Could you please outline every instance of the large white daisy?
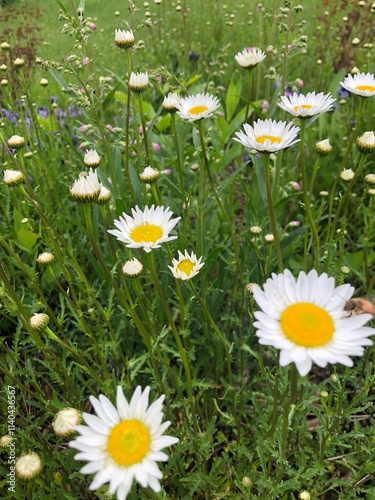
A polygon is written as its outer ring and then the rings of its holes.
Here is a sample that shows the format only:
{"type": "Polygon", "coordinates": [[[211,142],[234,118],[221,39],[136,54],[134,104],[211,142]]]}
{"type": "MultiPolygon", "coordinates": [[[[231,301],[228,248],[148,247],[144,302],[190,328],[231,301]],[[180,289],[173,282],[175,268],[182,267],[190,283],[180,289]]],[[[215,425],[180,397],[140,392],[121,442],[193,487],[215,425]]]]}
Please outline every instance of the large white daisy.
{"type": "Polygon", "coordinates": [[[208,94],[198,93],[198,94],[186,97],[181,99],[179,103],[176,103],[177,114],[183,119],[191,121],[195,121],[204,118],[210,117],[214,112],[220,105],[219,100],[215,97],[208,94]]]}
{"type": "Polygon", "coordinates": [[[96,490],[104,484],[109,482],[109,494],[117,493],[117,500],[125,500],[131,488],[134,479],[144,488],[149,487],[158,493],[161,489],[159,481],[163,476],[157,464],[158,461],[168,461],[168,456],[161,450],[178,442],[178,438],[162,435],[170,425],[169,421],[162,423],[164,394],[149,406],[149,394],[150,388],[146,387],[143,392],[139,385],[136,389],[130,402],[126,401],[121,386],[117,386],[116,408],[104,395],[100,395],[98,399],[91,396],[90,401],[96,412],[97,416],[86,413],[81,414],[87,425],[76,426],[76,431],[80,433],[79,437],[69,443],[70,447],[81,451],[75,456],[75,460],[83,460],[88,462],[80,471],[85,474],[96,473],[89,490],[96,490]]]}
{"type": "Polygon", "coordinates": [[[237,138],[233,138],[247,148],[253,149],[261,153],[272,153],[289,147],[300,141],[296,137],[300,129],[299,127],[280,121],[277,122],[270,119],[263,120],[259,120],[252,125],[252,126],[246,123],[243,126],[245,132],[236,132],[237,138]]]}
{"type": "Polygon", "coordinates": [[[265,59],[266,55],[261,49],[257,48],[245,48],[243,51],[236,54],[235,57],[236,60],[239,65],[247,69],[251,69],[252,68],[261,62],[265,59]]]}
{"type": "Polygon", "coordinates": [[[310,370],[313,362],[322,367],[330,363],[340,363],[350,367],[353,363],[349,356],[362,356],[364,351],[363,346],[371,345],[372,341],[368,337],[375,334],[375,329],[363,326],[373,317],[369,314],[348,317],[344,309],[345,304],[352,296],[354,288],[348,284],[335,287],[334,279],[325,273],[319,276],[315,269],[307,273],[301,272],[296,280],[288,269],[279,275],[273,274],[263,286],[263,290],[257,287],[253,289],[254,298],[261,310],[254,313],[257,320],[254,323],[260,344],[272,346],[280,350],[280,365],[285,366],[294,361],[300,374],[305,376],[310,370]]]}
{"type": "Polygon", "coordinates": [[[169,236],[169,232],[173,229],[181,217],[171,218],[173,214],[169,209],[162,206],[155,207],[153,204],[150,208],[145,206],[144,212],[137,206],[132,210],[132,216],[123,213],[114,223],[118,229],[107,231],[114,236],[120,241],[124,242],[128,248],[142,248],[147,252],[160,247],[162,243],[176,239],[178,236],[169,236]]]}
{"type": "Polygon", "coordinates": [[[364,97],[370,97],[375,96],[375,78],[373,74],[369,73],[358,73],[354,75],[349,74],[340,84],[343,88],[354,94],[364,97]]]}
{"type": "Polygon", "coordinates": [[[281,103],[278,103],[278,106],[294,116],[301,118],[308,118],[331,110],[335,101],[331,94],[325,94],[322,92],[317,94],[314,92],[310,92],[305,95],[294,92],[291,96],[281,96],[281,103]]]}
{"type": "Polygon", "coordinates": [[[183,280],[188,280],[192,278],[197,275],[204,264],[201,262],[202,258],[201,256],[198,260],[195,253],[192,251],[190,256],[186,249],[184,254],[178,250],[178,259],[172,259],[172,266],[168,266],[172,273],[175,278],[183,280]]]}

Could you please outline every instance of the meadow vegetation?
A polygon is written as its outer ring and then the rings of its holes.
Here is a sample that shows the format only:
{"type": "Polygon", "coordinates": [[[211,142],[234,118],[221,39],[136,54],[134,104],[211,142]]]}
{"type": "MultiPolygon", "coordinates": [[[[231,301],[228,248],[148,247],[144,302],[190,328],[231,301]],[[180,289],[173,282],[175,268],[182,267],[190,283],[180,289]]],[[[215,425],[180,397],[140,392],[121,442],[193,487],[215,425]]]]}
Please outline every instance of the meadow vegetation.
{"type": "MultiPolygon", "coordinates": [[[[128,419],[146,421],[147,402],[136,387],[150,387],[150,403],[165,394],[164,408],[157,402],[152,408],[152,432],[156,433],[163,419],[172,422],[163,441],[154,442],[155,461],[163,461],[160,492],[153,465],[139,472],[128,494],[111,482],[111,492],[130,499],[338,499],[375,498],[374,410],[375,350],[368,340],[375,332],[370,298],[375,286],[375,144],[374,129],[375,101],[373,28],[375,5],[368,2],[315,0],[310,2],[282,1],[151,0],[17,1],[0,6],[0,148],[3,176],[0,182],[0,372],[3,383],[0,395],[0,493],[2,498],[75,500],[111,498],[106,481],[92,483],[94,470],[79,472],[88,456],[75,460],[77,432],[70,427],[83,411],[113,423],[119,416],[101,395],[110,399],[124,420],[126,403],[115,393],[120,385],[128,402],[135,393],[128,419]],[[21,462],[12,477],[17,458],[36,452],[41,462],[29,477],[21,462]],[[352,295],[366,298],[366,314],[347,305],[352,295]],[[257,47],[262,55],[246,69],[241,63],[257,47]],[[284,123],[289,130],[271,128],[271,120],[284,123]],[[291,320],[283,313],[299,307],[291,320]],[[299,328],[308,333],[301,341],[299,328]]],[[[127,480],[128,458],[116,461],[127,480]]],[[[111,455],[117,444],[112,442],[103,448],[111,455]]],[[[97,437],[92,429],[90,446],[95,448],[97,437]]]]}

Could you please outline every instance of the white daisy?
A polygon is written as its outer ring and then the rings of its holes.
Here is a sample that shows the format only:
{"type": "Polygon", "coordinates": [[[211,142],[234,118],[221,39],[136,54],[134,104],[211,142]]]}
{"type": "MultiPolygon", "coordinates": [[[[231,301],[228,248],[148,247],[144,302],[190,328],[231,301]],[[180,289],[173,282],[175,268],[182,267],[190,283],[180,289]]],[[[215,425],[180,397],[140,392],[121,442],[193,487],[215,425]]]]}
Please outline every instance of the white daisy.
{"type": "Polygon", "coordinates": [[[362,356],[364,351],[363,346],[372,345],[372,341],[368,337],[375,334],[375,329],[363,326],[373,317],[369,314],[348,317],[344,310],[345,304],[351,297],[355,289],[347,283],[335,288],[335,281],[325,273],[319,276],[315,269],[307,273],[301,272],[296,280],[288,269],[279,275],[273,274],[263,286],[263,290],[255,288],[253,292],[255,300],[262,311],[255,312],[255,325],[260,344],[272,346],[280,350],[280,365],[285,366],[294,361],[301,376],[309,372],[313,362],[322,367],[331,364],[340,363],[350,367],[354,364],[348,356],[362,356]]]}
{"type": "Polygon", "coordinates": [[[115,42],[119,48],[126,49],[130,48],[134,45],[135,41],[134,35],[131,29],[128,31],[117,29],[115,31],[115,42]]]}
{"type": "Polygon", "coordinates": [[[214,112],[220,105],[220,104],[217,98],[212,96],[209,94],[198,93],[198,94],[190,96],[183,98],[181,98],[180,103],[176,103],[177,113],[181,118],[191,121],[195,121],[204,118],[210,117],[214,112]]]}
{"type": "Polygon", "coordinates": [[[145,91],[148,87],[149,83],[148,73],[144,73],[140,72],[141,73],[136,73],[132,72],[129,79],[129,86],[132,91],[136,93],[141,93],[145,91]]]}
{"type": "Polygon", "coordinates": [[[11,170],[4,170],[4,181],[7,185],[11,186],[15,186],[21,183],[24,179],[24,175],[21,171],[11,170]]]}
{"type": "Polygon", "coordinates": [[[77,201],[85,203],[89,203],[97,200],[101,190],[101,183],[99,182],[97,172],[90,168],[89,173],[83,172],[79,175],[79,179],[76,181],[74,183],[70,189],[70,193],[71,197],[77,201]]]}
{"type": "Polygon", "coordinates": [[[128,248],[143,248],[147,253],[156,248],[160,248],[162,243],[176,239],[178,236],[169,236],[169,232],[173,229],[181,217],[177,217],[171,220],[172,213],[169,209],[162,206],[155,207],[152,204],[151,208],[145,207],[144,211],[140,210],[137,205],[132,211],[132,216],[123,213],[114,223],[118,229],[107,231],[114,236],[120,241],[124,242],[128,248]]]}
{"type": "Polygon", "coordinates": [[[250,69],[257,65],[265,59],[266,55],[261,49],[257,48],[245,48],[243,51],[236,54],[235,57],[236,60],[239,65],[245,68],[250,69]]]}
{"type": "Polygon", "coordinates": [[[294,92],[291,96],[281,96],[281,103],[278,103],[278,106],[289,113],[300,118],[308,118],[331,110],[335,101],[335,99],[329,94],[310,92],[305,95],[294,92]]]}
{"type": "Polygon", "coordinates": [[[165,96],[162,105],[163,109],[171,113],[176,112],[176,108],[177,104],[179,104],[181,100],[181,98],[177,93],[169,92],[167,96],[165,96]]]}
{"type": "Polygon", "coordinates": [[[170,425],[169,421],[162,423],[163,417],[162,407],[165,395],[162,396],[149,406],[148,403],[150,388],[146,387],[144,391],[138,385],[129,403],[124,396],[122,389],[119,385],[117,391],[116,408],[105,396],[100,395],[98,399],[91,395],[90,400],[98,416],[85,413],[82,416],[87,425],[80,425],[75,428],[82,435],[68,444],[81,452],[75,456],[75,460],[84,460],[89,462],[80,470],[85,474],[96,473],[89,490],[96,490],[104,484],[109,482],[109,493],[114,495],[117,491],[117,500],[125,500],[131,488],[134,479],[144,488],[149,487],[157,493],[161,488],[159,481],[163,476],[157,464],[158,461],[168,461],[168,456],[161,450],[178,442],[178,438],[162,435],[170,425]]]}
{"type": "Polygon", "coordinates": [[[173,259],[172,262],[173,266],[168,266],[172,273],[175,278],[183,280],[188,280],[192,278],[198,274],[204,263],[201,262],[202,256],[198,259],[193,251],[190,256],[186,249],[184,254],[178,251],[178,259],[173,259]]]}
{"type": "Polygon", "coordinates": [[[94,167],[98,166],[101,160],[101,158],[95,149],[89,149],[91,150],[86,150],[84,157],[84,163],[89,167],[94,167]]]}
{"type": "Polygon", "coordinates": [[[236,132],[237,138],[233,139],[250,149],[253,149],[261,153],[272,153],[289,147],[300,141],[296,137],[300,129],[300,128],[289,123],[288,125],[284,122],[277,122],[268,118],[265,121],[259,120],[251,126],[247,123],[243,124],[244,131],[236,132]]]}
{"type": "Polygon", "coordinates": [[[369,73],[359,73],[354,75],[349,74],[340,84],[343,88],[352,93],[364,97],[368,97],[375,96],[375,78],[373,74],[369,73]]]}

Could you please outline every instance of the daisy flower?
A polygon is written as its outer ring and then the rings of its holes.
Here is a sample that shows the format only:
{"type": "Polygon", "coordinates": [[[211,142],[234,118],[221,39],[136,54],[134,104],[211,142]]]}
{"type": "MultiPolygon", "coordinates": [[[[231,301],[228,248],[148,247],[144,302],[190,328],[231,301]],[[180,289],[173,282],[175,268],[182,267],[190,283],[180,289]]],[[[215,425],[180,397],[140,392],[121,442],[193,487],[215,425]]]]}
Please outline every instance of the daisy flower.
{"type": "Polygon", "coordinates": [[[141,73],[136,73],[132,72],[129,79],[129,86],[132,91],[136,93],[141,93],[145,91],[148,87],[149,86],[149,82],[148,73],[144,73],[140,72],[141,73]]]}
{"type": "Polygon", "coordinates": [[[341,87],[354,94],[364,97],[368,97],[375,96],[375,79],[373,74],[369,73],[359,73],[354,75],[349,74],[344,80],[343,82],[340,82],[341,87]]]}
{"type": "Polygon", "coordinates": [[[171,271],[173,275],[176,279],[187,280],[192,278],[197,275],[204,264],[201,262],[202,256],[198,259],[193,251],[190,256],[186,249],[184,254],[178,251],[178,259],[173,259],[172,262],[173,266],[168,266],[171,271]]]}
{"type": "Polygon", "coordinates": [[[169,232],[173,229],[181,217],[177,217],[171,220],[173,214],[167,206],[166,210],[163,206],[154,207],[152,204],[151,208],[145,207],[144,211],[140,210],[137,205],[132,211],[132,216],[123,213],[114,223],[118,229],[107,231],[114,236],[120,241],[124,242],[128,248],[143,248],[147,253],[156,248],[160,248],[162,243],[176,239],[178,236],[169,236],[169,232]]]}
{"type": "Polygon", "coordinates": [[[74,182],[74,183],[70,189],[70,194],[73,199],[80,202],[85,203],[89,203],[97,200],[101,190],[101,183],[99,182],[97,172],[90,168],[88,173],[84,172],[81,173],[78,180],[74,182]]]}
{"type": "Polygon", "coordinates": [[[243,126],[245,132],[236,132],[237,138],[233,138],[247,148],[253,149],[261,153],[272,153],[289,147],[300,141],[296,137],[300,129],[299,127],[293,126],[290,122],[287,126],[286,122],[277,122],[270,119],[263,120],[265,121],[259,120],[251,126],[246,123],[243,126]]]}
{"type": "Polygon", "coordinates": [[[294,92],[291,96],[281,96],[281,103],[278,103],[278,106],[289,113],[300,118],[307,118],[332,110],[333,104],[336,100],[329,94],[325,94],[322,92],[318,94],[314,92],[310,92],[305,95],[294,92]]]}
{"type": "Polygon", "coordinates": [[[183,119],[191,121],[195,121],[204,118],[210,117],[214,112],[220,105],[220,104],[217,98],[212,96],[209,94],[198,93],[198,94],[190,96],[183,98],[181,98],[180,102],[175,104],[177,110],[177,114],[183,119]]]}
{"type": "Polygon", "coordinates": [[[125,500],[131,488],[134,479],[144,488],[149,487],[157,493],[161,488],[159,481],[163,476],[157,464],[158,461],[167,461],[168,457],[161,449],[177,443],[180,439],[170,436],[162,435],[170,425],[169,421],[162,423],[163,417],[162,407],[165,396],[163,395],[149,406],[149,396],[150,388],[146,387],[143,392],[140,386],[137,387],[130,401],[125,398],[121,387],[117,386],[116,408],[103,394],[98,399],[91,396],[90,401],[96,412],[97,416],[86,413],[82,415],[86,425],[78,425],[75,429],[80,433],[79,437],[69,443],[70,447],[77,449],[80,453],[75,456],[75,460],[84,460],[88,462],[80,471],[85,474],[97,473],[90,485],[90,490],[96,490],[104,484],[109,482],[109,493],[114,495],[117,491],[117,500],[125,500]]]}
{"type": "Polygon", "coordinates": [[[309,373],[313,362],[323,368],[329,363],[333,364],[338,363],[351,367],[354,363],[349,356],[362,356],[364,351],[363,346],[373,345],[368,337],[375,334],[375,329],[363,326],[373,317],[369,314],[348,317],[344,309],[345,304],[352,296],[354,288],[348,284],[335,287],[334,279],[325,273],[319,276],[315,269],[307,273],[302,271],[296,280],[288,269],[279,275],[273,274],[261,288],[254,288],[254,298],[261,310],[255,313],[255,325],[260,344],[272,346],[280,350],[280,365],[285,366],[294,361],[301,376],[309,373]]]}
{"type": "Polygon", "coordinates": [[[265,59],[266,55],[261,49],[257,48],[245,48],[242,52],[238,52],[235,56],[237,63],[241,66],[247,69],[251,69],[252,68],[261,62],[265,59]]]}
{"type": "Polygon", "coordinates": [[[127,31],[125,30],[116,29],[115,32],[115,42],[119,48],[123,49],[127,49],[132,47],[134,45],[135,41],[134,35],[132,31],[132,30],[127,31]]]}

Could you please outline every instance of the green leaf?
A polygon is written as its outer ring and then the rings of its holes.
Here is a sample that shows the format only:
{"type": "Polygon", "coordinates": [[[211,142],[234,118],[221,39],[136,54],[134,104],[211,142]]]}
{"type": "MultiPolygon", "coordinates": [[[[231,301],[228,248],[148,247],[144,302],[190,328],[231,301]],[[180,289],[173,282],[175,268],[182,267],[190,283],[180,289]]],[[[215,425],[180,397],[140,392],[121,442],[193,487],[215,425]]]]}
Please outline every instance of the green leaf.
{"type": "Polygon", "coordinates": [[[32,232],[25,228],[22,228],[17,231],[17,237],[19,245],[24,249],[30,252],[32,251],[37,241],[38,237],[35,233],[32,232]]]}
{"type": "Polygon", "coordinates": [[[193,84],[199,80],[202,76],[203,75],[199,74],[197,75],[196,75],[189,79],[187,83],[186,82],[186,86],[189,86],[193,84]]]}
{"type": "Polygon", "coordinates": [[[235,84],[233,77],[227,90],[225,102],[226,112],[226,118],[228,122],[230,122],[234,114],[239,102],[241,96],[242,84],[242,80],[238,79],[235,84]]]}

